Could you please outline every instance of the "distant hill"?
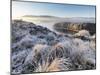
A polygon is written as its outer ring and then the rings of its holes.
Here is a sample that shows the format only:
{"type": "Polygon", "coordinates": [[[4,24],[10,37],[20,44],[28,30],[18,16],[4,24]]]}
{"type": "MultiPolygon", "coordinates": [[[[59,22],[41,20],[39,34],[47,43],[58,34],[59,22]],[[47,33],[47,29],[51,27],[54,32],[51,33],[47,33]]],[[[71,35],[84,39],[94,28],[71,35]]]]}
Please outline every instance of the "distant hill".
{"type": "Polygon", "coordinates": [[[38,18],[38,21],[42,21],[46,22],[44,21],[51,22],[53,21],[58,22],[72,22],[76,23],[74,22],[82,23],[80,22],[85,23],[95,23],[95,18],[93,17],[59,17],[55,16],[43,15],[35,16],[37,15],[25,15],[20,18],[26,20],[28,20],[26,19],[37,20],[38,18]]]}
{"type": "Polygon", "coordinates": [[[59,17],[46,15],[38,15],[40,16],[32,15],[25,15],[21,17],[29,17],[33,18],[31,17],[35,18],[33,17],[42,18],[61,18],[59,17]]]}

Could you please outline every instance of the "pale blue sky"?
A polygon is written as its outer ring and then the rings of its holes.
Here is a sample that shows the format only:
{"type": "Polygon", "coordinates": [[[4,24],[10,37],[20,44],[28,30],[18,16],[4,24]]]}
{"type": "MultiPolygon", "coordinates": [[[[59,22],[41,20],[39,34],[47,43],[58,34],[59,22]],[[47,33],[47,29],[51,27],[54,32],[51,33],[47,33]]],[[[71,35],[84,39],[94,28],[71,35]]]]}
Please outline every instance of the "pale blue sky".
{"type": "Polygon", "coordinates": [[[75,5],[65,4],[61,4],[47,3],[43,3],[29,2],[22,2],[18,1],[20,2],[16,1],[13,1],[12,4],[12,17],[14,18],[15,17],[19,17],[25,15],[48,15],[52,16],[65,17],[95,17],[95,6],[88,6],[86,5],[87,6],[83,5],[82,6],[80,5],[75,5]]]}

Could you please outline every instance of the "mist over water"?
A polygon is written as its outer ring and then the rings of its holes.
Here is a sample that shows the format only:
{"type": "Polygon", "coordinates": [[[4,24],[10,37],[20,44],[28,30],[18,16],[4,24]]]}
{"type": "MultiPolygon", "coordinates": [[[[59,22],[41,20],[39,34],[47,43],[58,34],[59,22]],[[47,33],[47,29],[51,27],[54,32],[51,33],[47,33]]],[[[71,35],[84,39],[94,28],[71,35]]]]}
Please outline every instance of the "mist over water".
{"type": "Polygon", "coordinates": [[[32,19],[22,18],[22,20],[29,22],[31,22],[37,25],[39,25],[47,28],[51,30],[52,31],[57,32],[54,28],[54,26],[53,28],[54,24],[59,23],[56,21],[42,21],[37,19],[37,20],[32,19]]]}

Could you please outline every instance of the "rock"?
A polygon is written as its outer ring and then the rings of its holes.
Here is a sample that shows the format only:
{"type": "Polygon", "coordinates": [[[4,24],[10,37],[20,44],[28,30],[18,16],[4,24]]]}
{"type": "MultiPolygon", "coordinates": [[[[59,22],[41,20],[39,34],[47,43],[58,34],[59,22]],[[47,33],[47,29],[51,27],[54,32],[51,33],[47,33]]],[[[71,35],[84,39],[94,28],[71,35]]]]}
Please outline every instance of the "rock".
{"type": "Polygon", "coordinates": [[[64,22],[60,22],[62,23],[57,23],[54,25],[54,29],[60,32],[62,32],[67,33],[65,32],[71,33],[75,33],[81,30],[85,30],[90,31],[88,32],[92,35],[96,33],[96,24],[94,23],[78,23],[64,22]]]}
{"type": "Polygon", "coordinates": [[[76,36],[82,36],[89,37],[90,35],[88,31],[86,30],[81,30],[77,33],[73,35],[76,36]]]}
{"type": "Polygon", "coordinates": [[[79,32],[74,34],[73,36],[76,38],[79,38],[83,40],[90,40],[90,35],[88,31],[86,30],[80,30],[79,32]]]}

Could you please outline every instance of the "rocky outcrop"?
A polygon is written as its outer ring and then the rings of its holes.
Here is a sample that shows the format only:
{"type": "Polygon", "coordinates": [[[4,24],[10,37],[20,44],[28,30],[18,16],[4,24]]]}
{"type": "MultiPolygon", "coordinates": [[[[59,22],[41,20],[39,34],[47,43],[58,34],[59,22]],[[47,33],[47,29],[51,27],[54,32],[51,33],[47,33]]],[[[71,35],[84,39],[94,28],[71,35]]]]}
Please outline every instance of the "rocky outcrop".
{"type": "Polygon", "coordinates": [[[47,72],[58,71],[75,70],[93,69],[94,69],[96,68],[95,63],[96,65],[95,48],[95,47],[91,40],[90,41],[86,40],[88,41],[81,40],[80,38],[70,38],[70,37],[58,34],[44,27],[37,25],[36,25],[32,23],[19,20],[15,20],[13,21],[12,22],[12,33],[11,50],[11,70],[12,74],[18,74],[22,73],[24,74],[28,73],[41,72],[47,72]]]}
{"type": "Polygon", "coordinates": [[[67,33],[65,32],[71,33],[75,33],[81,30],[85,30],[90,31],[88,32],[92,35],[96,33],[96,24],[94,23],[78,23],[64,22],[60,22],[62,23],[57,23],[54,25],[54,29],[60,32],[62,32],[67,33]]]}

